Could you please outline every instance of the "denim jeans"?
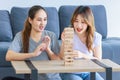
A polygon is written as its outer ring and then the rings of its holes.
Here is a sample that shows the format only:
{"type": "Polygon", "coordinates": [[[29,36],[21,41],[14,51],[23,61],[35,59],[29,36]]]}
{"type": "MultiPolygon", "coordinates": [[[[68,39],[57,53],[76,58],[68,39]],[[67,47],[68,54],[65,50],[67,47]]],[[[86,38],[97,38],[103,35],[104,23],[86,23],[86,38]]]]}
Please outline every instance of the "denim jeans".
{"type": "MultiPolygon", "coordinates": [[[[80,74],[76,73],[78,74],[72,73],[61,73],[60,75],[62,79],[63,80],[90,80],[90,73],[78,73],[80,74]]],[[[105,80],[97,73],[94,75],[96,76],[96,80],[105,80]]]]}

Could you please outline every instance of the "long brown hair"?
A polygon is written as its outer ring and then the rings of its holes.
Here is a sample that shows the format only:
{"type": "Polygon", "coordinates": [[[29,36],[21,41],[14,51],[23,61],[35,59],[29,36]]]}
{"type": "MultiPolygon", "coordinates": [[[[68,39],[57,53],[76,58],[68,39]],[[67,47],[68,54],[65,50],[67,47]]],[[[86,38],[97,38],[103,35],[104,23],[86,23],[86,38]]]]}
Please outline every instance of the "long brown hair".
{"type": "Polygon", "coordinates": [[[78,7],[77,8],[73,14],[71,21],[71,24],[74,28],[73,24],[76,18],[79,14],[82,15],[83,18],[85,22],[88,26],[86,32],[87,37],[86,38],[86,45],[89,51],[94,49],[92,47],[93,43],[93,39],[95,30],[94,21],[94,17],[91,9],[87,6],[80,6],[78,7]]]}
{"type": "MultiPolygon", "coordinates": [[[[29,9],[28,14],[28,16],[25,22],[23,31],[22,32],[22,37],[23,51],[24,53],[28,53],[29,49],[29,40],[32,27],[28,19],[29,19],[29,18],[33,20],[37,12],[42,9],[43,10],[46,12],[45,9],[42,7],[38,5],[34,5],[36,6],[33,6],[29,9]]],[[[46,14],[47,14],[48,13],[46,13],[46,14]]]]}

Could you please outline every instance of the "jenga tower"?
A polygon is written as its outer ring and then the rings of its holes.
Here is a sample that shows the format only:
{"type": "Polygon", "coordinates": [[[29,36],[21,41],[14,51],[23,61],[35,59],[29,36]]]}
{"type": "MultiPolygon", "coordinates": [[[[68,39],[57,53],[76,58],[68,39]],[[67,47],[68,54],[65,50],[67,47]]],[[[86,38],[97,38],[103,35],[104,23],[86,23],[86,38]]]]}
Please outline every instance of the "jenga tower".
{"type": "Polygon", "coordinates": [[[65,36],[64,43],[64,65],[66,66],[74,64],[73,63],[73,56],[72,58],[73,50],[73,43],[74,29],[72,28],[65,28],[64,31],[65,36]]]}

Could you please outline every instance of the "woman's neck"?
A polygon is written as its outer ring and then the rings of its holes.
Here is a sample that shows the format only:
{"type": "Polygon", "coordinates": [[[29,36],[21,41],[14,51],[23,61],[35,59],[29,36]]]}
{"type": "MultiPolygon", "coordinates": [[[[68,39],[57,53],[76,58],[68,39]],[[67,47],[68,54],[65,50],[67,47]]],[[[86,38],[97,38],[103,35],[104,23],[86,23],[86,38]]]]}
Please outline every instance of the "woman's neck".
{"type": "Polygon", "coordinates": [[[86,44],[86,33],[82,33],[84,34],[77,34],[80,40],[85,44],[86,44]]]}
{"type": "Polygon", "coordinates": [[[33,30],[31,30],[31,32],[30,36],[35,42],[39,42],[41,38],[42,32],[37,32],[33,30]]]}

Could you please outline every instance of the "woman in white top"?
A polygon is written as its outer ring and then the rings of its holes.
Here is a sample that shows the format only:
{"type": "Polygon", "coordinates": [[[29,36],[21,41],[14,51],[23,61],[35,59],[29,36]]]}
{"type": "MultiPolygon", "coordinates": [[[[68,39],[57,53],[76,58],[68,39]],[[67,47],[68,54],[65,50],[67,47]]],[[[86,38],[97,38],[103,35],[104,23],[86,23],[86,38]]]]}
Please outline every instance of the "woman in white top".
{"type": "MultiPolygon", "coordinates": [[[[72,56],[76,59],[84,58],[85,59],[101,59],[102,57],[101,39],[102,37],[99,33],[95,32],[94,19],[94,17],[91,9],[87,6],[79,6],[75,11],[73,15],[71,20],[71,24],[74,29],[75,33],[74,31],[73,45],[73,49],[74,55],[72,56]]],[[[81,72],[77,73],[65,73],[61,74],[62,79],[65,80],[90,80],[90,73],[88,72],[81,72]]],[[[62,38],[62,42],[60,55],[62,58],[64,54],[63,53],[64,49],[63,51],[64,41],[64,35],[65,37],[64,30],[61,37],[62,38]]],[[[96,74],[96,80],[104,80],[97,72],[96,74]]]]}

